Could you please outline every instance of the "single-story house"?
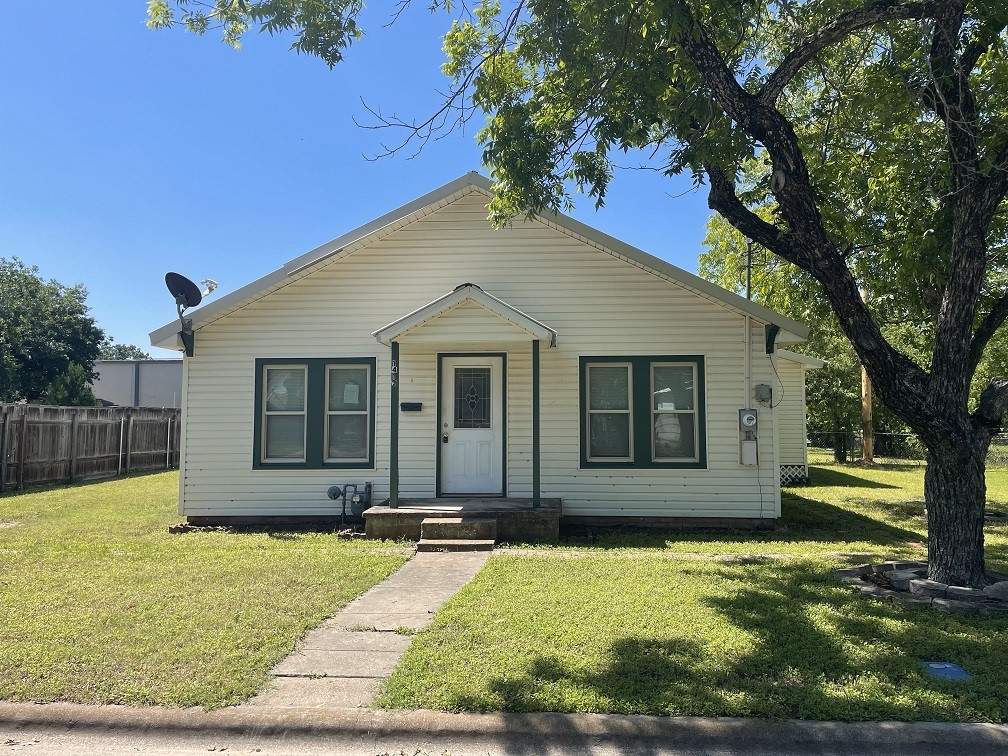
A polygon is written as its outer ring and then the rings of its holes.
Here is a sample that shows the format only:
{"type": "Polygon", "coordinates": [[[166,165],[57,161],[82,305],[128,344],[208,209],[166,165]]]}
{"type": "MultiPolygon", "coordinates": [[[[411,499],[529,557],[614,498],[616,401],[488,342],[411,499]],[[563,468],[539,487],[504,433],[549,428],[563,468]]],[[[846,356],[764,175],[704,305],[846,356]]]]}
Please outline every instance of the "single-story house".
{"type": "MultiPolygon", "coordinates": [[[[804,362],[783,359],[777,346],[803,342],[807,327],[564,215],[540,216],[495,230],[487,221],[490,181],[472,172],[285,264],[272,274],[184,314],[193,321],[194,356],[184,358],[180,514],[201,522],[274,517],[312,518],[332,515],[334,503],[325,496],[330,484],[370,483],[375,504],[446,500],[461,496],[538,504],[559,501],[564,519],[625,522],[756,523],[779,517],[782,469],[804,464],[804,362]],[[785,438],[785,413],[800,419],[801,431],[785,438]],[[799,381],[801,389],[783,391],[787,405],[778,404],[783,381],[799,381]]],[[[151,333],[151,345],[182,350],[178,320],[151,333]]]]}

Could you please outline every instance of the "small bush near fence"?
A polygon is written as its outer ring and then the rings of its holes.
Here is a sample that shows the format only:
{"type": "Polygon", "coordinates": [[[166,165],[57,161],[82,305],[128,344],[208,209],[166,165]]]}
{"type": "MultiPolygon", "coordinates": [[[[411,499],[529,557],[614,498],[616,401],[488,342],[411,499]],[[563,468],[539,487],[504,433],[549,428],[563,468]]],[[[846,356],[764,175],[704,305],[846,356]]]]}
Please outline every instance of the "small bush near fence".
{"type": "Polygon", "coordinates": [[[115,407],[96,408],[9,404],[0,404],[0,491],[40,484],[111,477],[135,471],[173,468],[178,466],[180,438],[180,410],[174,409],[115,407]]]}
{"type": "MultiPolygon", "coordinates": [[[[833,432],[808,432],[808,444],[810,451],[819,450],[827,452],[826,462],[831,456],[834,463],[859,462],[862,456],[862,434],[846,431],[833,432]]],[[[925,448],[915,434],[875,433],[874,438],[874,456],[876,460],[909,462],[923,464],[925,460],[925,448]]],[[[993,438],[988,455],[987,462],[988,467],[1008,467],[1008,434],[1002,434],[993,438]]],[[[820,454],[820,465],[824,455],[820,454]]]]}

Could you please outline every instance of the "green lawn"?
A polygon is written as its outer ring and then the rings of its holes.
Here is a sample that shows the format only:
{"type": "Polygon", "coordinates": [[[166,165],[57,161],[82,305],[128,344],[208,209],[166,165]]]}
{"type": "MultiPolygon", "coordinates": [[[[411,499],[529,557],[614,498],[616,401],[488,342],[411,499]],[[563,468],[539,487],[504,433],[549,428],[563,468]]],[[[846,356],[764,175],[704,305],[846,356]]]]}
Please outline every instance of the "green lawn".
{"type": "MultiPolygon", "coordinates": [[[[379,705],[457,710],[529,710],[813,718],[1008,721],[1008,620],[948,615],[865,600],[835,580],[831,571],[851,563],[888,555],[925,556],[921,468],[892,466],[865,470],[850,466],[813,469],[814,484],[785,493],[784,514],[778,531],[765,535],[700,533],[660,534],[613,533],[589,546],[493,557],[478,576],[440,611],[433,626],[421,632],[385,688],[379,705]],[[926,676],[918,664],[921,659],[959,662],[976,678],[970,683],[947,683],[926,676]]],[[[987,528],[988,555],[993,566],[1008,565],[1008,526],[987,528]]],[[[1008,501],[1008,470],[992,470],[988,479],[991,500],[1008,501]]]]}
{"type": "Polygon", "coordinates": [[[242,702],[264,684],[269,668],[292,649],[299,636],[400,566],[407,557],[372,542],[347,542],[325,533],[234,533],[221,530],[169,535],[166,526],[180,519],[176,512],[178,473],[164,473],[0,497],[0,699],[215,707],[242,702]]]}

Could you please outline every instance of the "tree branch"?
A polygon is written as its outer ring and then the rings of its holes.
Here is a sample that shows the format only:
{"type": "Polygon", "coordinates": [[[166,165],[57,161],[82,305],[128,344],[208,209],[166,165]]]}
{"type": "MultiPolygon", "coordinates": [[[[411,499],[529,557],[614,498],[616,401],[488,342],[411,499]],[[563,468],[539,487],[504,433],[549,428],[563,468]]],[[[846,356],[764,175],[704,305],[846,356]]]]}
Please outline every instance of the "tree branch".
{"type": "Polygon", "coordinates": [[[789,52],[769,77],[756,96],[766,105],[773,105],[787,86],[804,66],[825,48],[842,40],[853,32],[884,21],[907,19],[919,19],[928,17],[935,12],[936,2],[907,2],[903,0],[879,0],[843,14],[838,18],[814,31],[789,52]]]}
{"type": "Polygon", "coordinates": [[[968,79],[968,74],[961,71],[961,61],[956,61],[956,52],[965,11],[965,0],[943,4],[935,14],[935,20],[928,60],[931,80],[927,93],[931,100],[930,104],[945,124],[955,190],[959,191],[967,187],[979,177],[979,152],[976,131],[976,104],[968,79]]]}
{"type": "Polygon", "coordinates": [[[1000,432],[1004,419],[1005,412],[1008,411],[1008,378],[1000,377],[994,377],[981,394],[977,409],[972,415],[972,419],[993,434],[1000,432]]]}
{"type": "Polygon", "coordinates": [[[1008,141],[1005,142],[994,161],[987,178],[987,183],[982,200],[982,211],[989,222],[994,216],[1008,193],[1008,141]]]}
{"type": "MultiPolygon", "coordinates": [[[[384,115],[379,108],[369,105],[362,100],[362,104],[375,120],[374,124],[362,124],[353,119],[356,126],[374,130],[389,128],[405,129],[407,135],[392,146],[381,142],[382,152],[376,155],[364,158],[372,162],[396,154],[415,142],[418,146],[409,159],[419,154],[427,143],[433,139],[437,141],[446,137],[457,127],[467,123],[475,113],[475,109],[465,110],[465,97],[480,70],[504,50],[509,42],[525,8],[525,0],[518,0],[499,31],[497,42],[492,49],[467,69],[450,92],[440,92],[441,106],[423,121],[414,120],[408,121],[393,114],[389,116],[384,115]],[[451,126],[444,130],[452,113],[456,114],[451,126]]],[[[400,6],[408,0],[400,0],[400,6]]]]}
{"type": "MultiPolygon", "coordinates": [[[[792,247],[783,230],[764,220],[745,206],[736,193],[734,178],[729,176],[726,170],[717,166],[705,164],[704,168],[710,183],[708,206],[720,214],[745,236],[786,260],[793,261],[800,257],[792,247]]],[[[808,265],[810,261],[804,260],[804,265],[808,265]]],[[[802,268],[801,263],[795,262],[802,268]]]]}
{"type": "Polygon", "coordinates": [[[1008,293],[1005,293],[993,306],[990,311],[977,328],[971,340],[970,349],[969,376],[973,376],[982,357],[984,349],[997,330],[1008,318],[1008,293]]]}
{"type": "Polygon", "coordinates": [[[835,255],[832,264],[822,262],[823,257],[815,255],[803,244],[797,242],[790,232],[783,233],[747,208],[737,196],[733,180],[723,168],[704,165],[711,187],[707,204],[744,235],[809,273],[821,283],[842,327],[864,363],[868,366],[879,393],[890,407],[899,409],[923,424],[928,413],[919,409],[926,385],[926,375],[921,368],[887,342],[860,296],[856,282],[841,258],[835,255]]]}
{"type": "Polygon", "coordinates": [[[772,190],[789,229],[785,243],[775,227],[754,219],[735,194],[733,178],[723,169],[705,167],[711,182],[710,205],[742,232],[806,271],[821,283],[845,333],[869,371],[881,398],[897,413],[913,422],[914,430],[923,431],[929,424],[935,406],[926,402],[927,376],[921,368],[887,342],[860,296],[859,288],[836,245],[828,236],[817,204],[807,165],[792,124],[774,106],[766,104],[744,90],[735,78],[720,52],[701,29],[699,34],[688,34],[678,41],[710,89],[711,96],[748,137],[765,145],[773,165],[772,190]]]}
{"type": "Polygon", "coordinates": [[[982,201],[990,181],[980,172],[976,104],[967,74],[963,73],[957,53],[967,0],[958,0],[940,5],[935,15],[928,58],[930,82],[925,92],[945,126],[946,140],[953,191],[951,196],[952,226],[950,263],[936,325],[929,393],[933,401],[966,402],[969,390],[968,369],[975,318],[986,266],[986,233],[991,218],[984,213],[982,201]]]}

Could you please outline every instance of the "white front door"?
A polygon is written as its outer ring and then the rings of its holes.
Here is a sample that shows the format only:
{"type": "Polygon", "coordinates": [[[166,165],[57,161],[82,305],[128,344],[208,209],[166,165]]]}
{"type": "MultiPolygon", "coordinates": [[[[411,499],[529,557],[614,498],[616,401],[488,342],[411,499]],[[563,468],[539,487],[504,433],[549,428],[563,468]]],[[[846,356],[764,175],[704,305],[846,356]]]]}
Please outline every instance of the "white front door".
{"type": "Polygon", "coordinates": [[[503,494],[503,488],[503,358],[499,356],[472,356],[442,357],[441,409],[439,442],[441,449],[441,492],[447,494],[503,494]]]}

